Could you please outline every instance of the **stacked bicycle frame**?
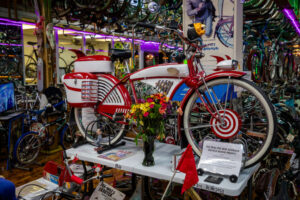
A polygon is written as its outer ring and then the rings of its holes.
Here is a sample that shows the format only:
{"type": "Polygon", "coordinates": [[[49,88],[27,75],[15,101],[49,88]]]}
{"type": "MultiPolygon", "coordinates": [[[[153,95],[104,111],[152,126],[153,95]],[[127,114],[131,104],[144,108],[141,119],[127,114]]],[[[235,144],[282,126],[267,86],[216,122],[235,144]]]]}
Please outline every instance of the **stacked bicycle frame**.
{"type": "Polygon", "coordinates": [[[168,21],[174,20],[180,23],[182,19],[182,7],[181,9],[182,0],[155,0],[151,1],[143,0],[91,0],[87,1],[79,0],[56,0],[52,2],[52,7],[53,9],[52,16],[59,20],[65,19],[68,24],[76,22],[79,23],[80,27],[83,29],[92,24],[96,27],[96,31],[101,32],[104,27],[109,32],[113,30],[116,32],[122,32],[138,22],[144,22],[164,25],[168,21]]]}
{"type": "Polygon", "coordinates": [[[283,15],[280,9],[273,0],[253,0],[245,2],[244,7],[245,22],[244,25],[244,70],[251,70],[252,80],[256,82],[273,82],[277,80],[286,81],[294,79],[300,72],[299,67],[295,62],[293,54],[294,47],[292,46],[300,39],[292,26],[283,15]]]}

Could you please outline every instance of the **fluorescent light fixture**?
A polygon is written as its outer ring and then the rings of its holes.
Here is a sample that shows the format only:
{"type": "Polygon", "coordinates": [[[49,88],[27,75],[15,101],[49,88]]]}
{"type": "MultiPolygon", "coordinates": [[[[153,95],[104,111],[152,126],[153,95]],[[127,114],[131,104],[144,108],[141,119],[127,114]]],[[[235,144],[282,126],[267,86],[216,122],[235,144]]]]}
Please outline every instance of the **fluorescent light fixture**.
{"type": "Polygon", "coordinates": [[[22,28],[25,29],[35,29],[36,26],[34,25],[22,24],[22,28]]]}
{"type": "Polygon", "coordinates": [[[298,20],[296,16],[295,15],[294,11],[291,9],[290,9],[285,8],[282,10],[284,15],[290,20],[290,22],[300,37],[300,25],[298,20]]]}

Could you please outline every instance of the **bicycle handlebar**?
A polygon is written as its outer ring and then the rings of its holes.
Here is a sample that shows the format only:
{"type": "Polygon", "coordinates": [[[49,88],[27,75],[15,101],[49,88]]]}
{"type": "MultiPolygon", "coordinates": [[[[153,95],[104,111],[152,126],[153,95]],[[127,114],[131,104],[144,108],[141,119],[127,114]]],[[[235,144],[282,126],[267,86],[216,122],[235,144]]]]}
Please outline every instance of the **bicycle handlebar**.
{"type": "MultiPolygon", "coordinates": [[[[100,175],[99,173],[101,169],[101,168],[97,171],[98,170],[94,170],[97,172],[97,175],[90,178],[86,180],[84,180],[81,178],[73,174],[72,173],[69,165],[69,161],[73,160],[74,159],[69,159],[68,160],[67,155],[65,150],[63,150],[63,160],[66,166],[67,172],[69,174],[72,181],[80,185],[84,184],[85,183],[94,179],[98,179],[107,178],[113,177],[113,175],[111,174],[100,175]]],[[[95,169],[97,169],[96,167],[95,169]]]]}
{"type": "Polygon", "coordinates": [[[141,27],[155,29],[156,27],[156,25],[154,24],[150,24],[139,22],[135,25],[138,26],[140,26],[141,27]]]}

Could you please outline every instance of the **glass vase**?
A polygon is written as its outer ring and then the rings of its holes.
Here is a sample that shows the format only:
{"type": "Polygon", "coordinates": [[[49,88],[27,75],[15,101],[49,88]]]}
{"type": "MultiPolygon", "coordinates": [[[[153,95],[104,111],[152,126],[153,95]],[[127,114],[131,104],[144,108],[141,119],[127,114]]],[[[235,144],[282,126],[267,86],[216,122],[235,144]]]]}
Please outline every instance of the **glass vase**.
{"type": "Polygon", "coordinates": [[[148,137],[147,141],[144,141],[143,149],[144,153],[144,159],[142,164],[145,166],[153,166],[155,165],[154,156],[153,158],[154,148],[154,144],[155,136],[148,136],[147,139],[148,137]]]}

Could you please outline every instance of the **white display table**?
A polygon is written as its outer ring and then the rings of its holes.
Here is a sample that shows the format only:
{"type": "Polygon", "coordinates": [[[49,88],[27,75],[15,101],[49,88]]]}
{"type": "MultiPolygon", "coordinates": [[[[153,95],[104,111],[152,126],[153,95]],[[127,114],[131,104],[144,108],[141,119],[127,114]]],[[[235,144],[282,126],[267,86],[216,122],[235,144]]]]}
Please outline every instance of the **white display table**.
{"type": "Polygon", "coordinates": [[[20,186],[16,188],[16,195],[18,195],[20,190],[24,187],[26,187],[21,193],[20,195],[24,198],[22,199],[31,200],[38,200],[46,193],[50,191],[53,191],[58,189],[58,185],[51,182],[43,178],[38,178],[40,179],[35,180],[24,185],[20,186]],[[48,190],[45,190],[39,187],[35,186],[29,186],[27,187],[25,186],[30,184],[34,184],[39,185],[47,189],[48,190]]]}
{"type": "MultiPolygon", "coordinates": [[[[109,151],[121,150],[125,150],[135,152],[131,156],[118,161],[113,161],[103,158],[99,158],[99,154],[94,150],[95,147],[89,144],[86,144],[74,149],[74,148],[67,150],[67,156],[77,156],[81,160],[90,162],[94,163],[98,163],[106,166],[123,170],[142,175],[165,180],[170,180],[173,174],[171,170],[172,165],[171,160],[173,159],[173,155],[182,152],[179,146],[167,144],[156,142],[155,145],[154,157],[155,161],[155,166],[151,167],[146,167],[142,165],[142,161],[144,157],[144,154],[142,148],[135,145],[135,143],[126,141],[126,145],[118,147],[109,151]]],[[[214,184],[203,181],[208,175],[199,176],[199,182],[194,186],[201,189],[223,194],[230,196],[239,196],[246,186],[248,181],[251,177],[254,172],[259,168],[260,164],[257,165],[242,171],[238,179],[237,183],[231,183],[228,178],[224,178],[224,180],[219,184],[214,184]]],[[[173,181],[182,184],[184,180],[185,174],[178,172],[175,176],[173,181]]],[[[108,151],[104,153],[108,153],[108,151]]]]}

